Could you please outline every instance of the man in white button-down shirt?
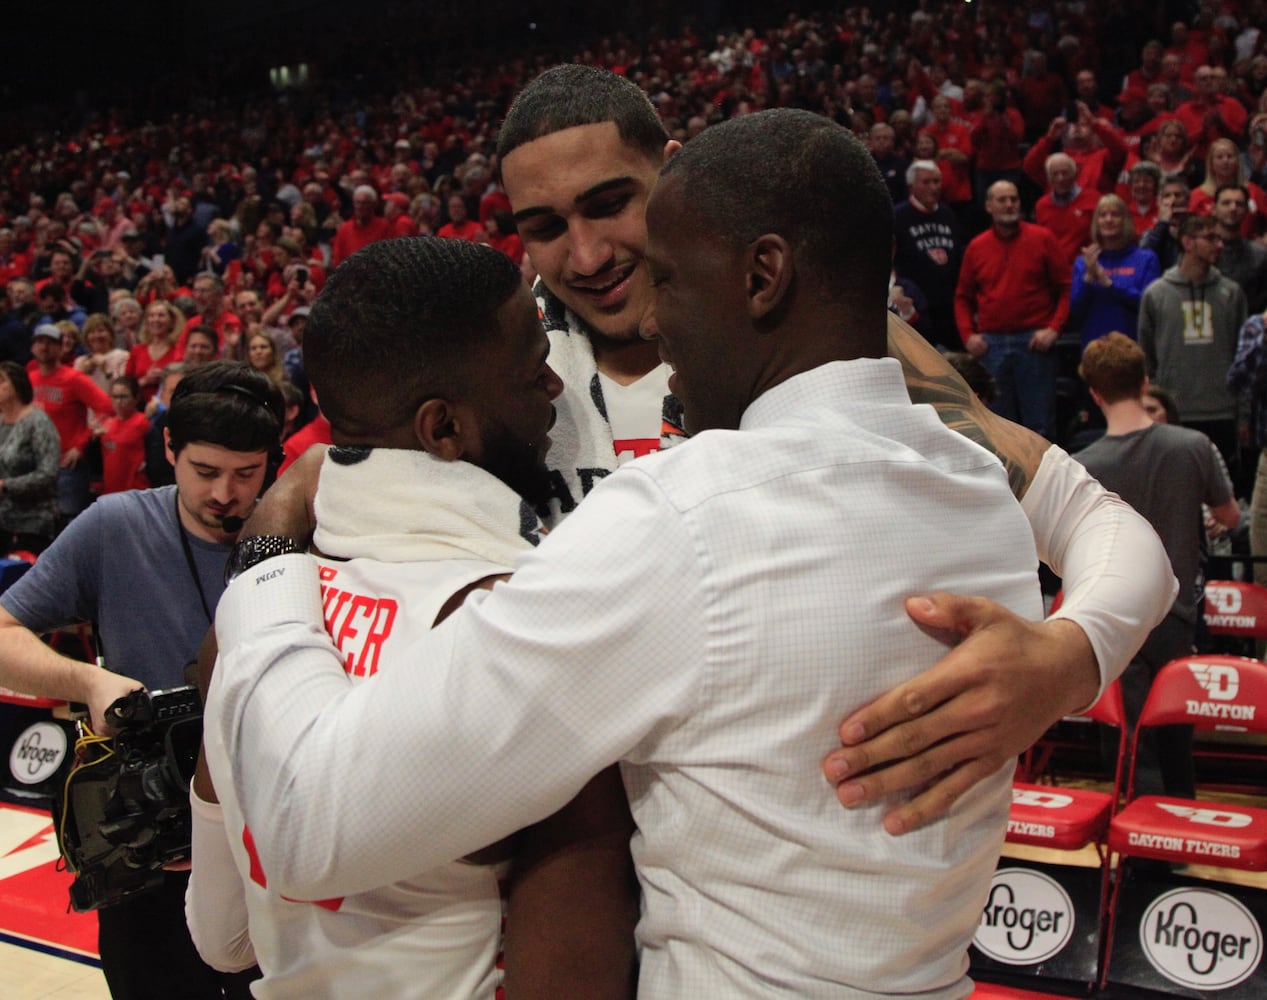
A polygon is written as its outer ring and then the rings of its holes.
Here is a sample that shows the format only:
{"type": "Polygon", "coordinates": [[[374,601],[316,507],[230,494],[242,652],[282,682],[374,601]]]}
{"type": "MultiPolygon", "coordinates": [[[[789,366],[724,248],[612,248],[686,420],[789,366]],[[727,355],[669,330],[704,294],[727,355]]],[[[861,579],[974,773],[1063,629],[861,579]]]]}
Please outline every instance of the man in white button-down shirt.
{"type": "Polygon", "coordinates": [[[897,362],[884,358],[891,217],[886,189],[866,150],[838,126],[809,113],[780,111],[742,118],[702,134],[668,167],[648,206],[648,263],[656,292],[643,329],[677,370],[669,385],[684,401],[691,442],[618,470],[487,599],[460,611],[417,645],[418,670],[384,673],[352,690],[323,628],[315,568],[305,555],[280,556],[238,578],[225,595],[218,627],[222,658],[207,712],[225,743],[261,859],[280,892],[308,899],[354,892],[462,854],[559,808],[602,766],[620,760],[639,832],[633,844],[645,899],[641,993],[650,996],[863,996],[904,992],[957,998],[969,992],[965,957],[1006,821],[1010,773],[1004,767],[962,797],[942,820],[895,842],[879,826],[890,800],[845,813],[816,772],[843,708],[867,702],[937,657],[939,643],[910,630],[904,597],[940,585],[985,596],[1030,619],[1041,615],[1033,537],[996,459],[909,401],[897,362]]]}

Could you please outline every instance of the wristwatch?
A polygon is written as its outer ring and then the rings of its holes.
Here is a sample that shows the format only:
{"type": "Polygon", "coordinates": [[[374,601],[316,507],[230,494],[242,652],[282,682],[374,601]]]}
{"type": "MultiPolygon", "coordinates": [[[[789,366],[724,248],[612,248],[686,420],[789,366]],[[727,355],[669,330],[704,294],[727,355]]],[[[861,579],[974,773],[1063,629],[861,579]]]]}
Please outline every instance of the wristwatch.
{"type": "Polygon", "coordinates": [[[251,568],[272,557],[294,553],[302,553],[307,551],[306,546],[287,536],[273,535],[261,535],[239,540],[234,546],[227,563],[225,571],[225,579],[226,585],[251,568]]]}

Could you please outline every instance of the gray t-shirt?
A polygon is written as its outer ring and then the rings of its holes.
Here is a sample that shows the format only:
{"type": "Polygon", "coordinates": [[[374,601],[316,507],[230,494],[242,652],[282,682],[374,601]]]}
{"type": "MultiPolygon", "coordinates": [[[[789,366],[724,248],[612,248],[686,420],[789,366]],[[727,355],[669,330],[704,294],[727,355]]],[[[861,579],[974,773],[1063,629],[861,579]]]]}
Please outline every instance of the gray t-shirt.
{"type": "Polygon", "coordinates": [[[1160,536],[1181,589],[1171,613],[1191,624],[1196,617],[1196,587],[1205,540],[1201,503],[1216,507],[1233,497],[1232,486],[1211,441],[1202,433],[1188,428],[1156,423],[1147,428],[1122,435],[1106,435],[1073,456],[1108,489],[1118,494],[1149,522],[1160,536]]]}
{"type": "MultiPolygon", "coordinates": [[[[96,621],[107,667],[155,690],[184,684],[183,667],[194,659],[210,623],[181,543],[181,530],[176,511],[176,486],[106,495],[77,517],[19,581],[0,596],[0,604],[24,625],[39,634],[76,621],[96,621]]],[[[224,588],[223,572],[231,547],[205,541],[185,532],[202,592],[212,616],[224,588]]]]}

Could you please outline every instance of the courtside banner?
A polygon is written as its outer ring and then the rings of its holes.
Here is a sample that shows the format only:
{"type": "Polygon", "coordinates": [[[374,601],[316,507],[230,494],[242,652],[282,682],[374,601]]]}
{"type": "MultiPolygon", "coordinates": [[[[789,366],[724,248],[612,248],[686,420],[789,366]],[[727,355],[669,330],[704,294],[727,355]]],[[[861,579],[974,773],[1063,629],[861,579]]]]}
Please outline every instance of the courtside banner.
{"type": "Polygon", "coordinates": [[[1100,926],[1101,869],[1045,864],[1003,857],[995,873],[970,953],[971,976],[989,981],[1014,982],[1034,977],[1086,984],[1097,982],[1100,926]]]}
{"type": "Polygon", "coordinates": [[[1259,1000],[1267,995],[1267,971],[1264,967],[1264,928],[1267,924],[1267,892],[1259,889],[1174,876],[1155,876],[1130,872],[1120,894],[1108,978],[1109,983],[1155,990],[1174,996],[1228,1000],[1259,1000]]]}

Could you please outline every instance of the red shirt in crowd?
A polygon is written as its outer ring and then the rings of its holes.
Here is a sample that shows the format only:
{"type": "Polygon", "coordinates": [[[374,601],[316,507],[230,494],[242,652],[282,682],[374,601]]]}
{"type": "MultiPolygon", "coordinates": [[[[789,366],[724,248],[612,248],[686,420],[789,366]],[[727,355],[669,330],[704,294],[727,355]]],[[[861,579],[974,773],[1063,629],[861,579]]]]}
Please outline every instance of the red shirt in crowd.
{"type": "Polygon", "coordinates": [[[1062,204],[1057,202],[1050,192],[1038,200],[1035,207],[1035,222],[1053,234],[1066,267],[1070,269],[1083,248],[1091,242],[1090,229],[1096,207],[1101,196],[1099,191],[1092,188],[1075,188],[1076,193],[1069,202],[1062,204]]]}
{"type": "Polygon", "coordinates": [[[479,233],[483,231],[483,227],[476,221],[469,218],[459,223],[449,222],[440,228],[437,232],[437,237],[474,241],[479,233]]]}
{"type": "Polygon", "coordinates": [[[1041,226],[1020,221],[1017,234],[1009,239],[1001,238],[992,227],[974,238],[966,249],[955,294],[955,315],[960,334],[965,342],[976,333],[1013,333],[1049,327],[1060,331],[1068,319],[1072,269],[1063,262],[1054,235],[1041,226]]]}
{"type": "Polygon", "coordinates": [[[87,375],[65,365],[59,365],[51,375],[45,376],[36,368],[30,375],[35,403],[49,416],[58,432],[63,453],[73,448],[83,451],[91,436],[87,415],[90,409],[103,418],[114,415],[109,395],[87,375]]]}
{"type": "Polygon", "coordinates": [[[336,266],[349,256],[373,242],[394,236],[391,225],[386,219],[380,216],[375,216],[362,226],[355,218],[344,221],[337,229],[332,244],[332,265],[336,266]]]}
{"type": "Polygon", "coordinates": [[[136,489],[145,489],[149,487],[149,482],[143,470],[145,459],[145,440],[151,424],[142,412],[135,412],[124,420],[114,415],[106,420],[101,438],[103,466],[103,493],[113,493],[136,489]]]}

